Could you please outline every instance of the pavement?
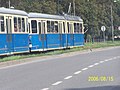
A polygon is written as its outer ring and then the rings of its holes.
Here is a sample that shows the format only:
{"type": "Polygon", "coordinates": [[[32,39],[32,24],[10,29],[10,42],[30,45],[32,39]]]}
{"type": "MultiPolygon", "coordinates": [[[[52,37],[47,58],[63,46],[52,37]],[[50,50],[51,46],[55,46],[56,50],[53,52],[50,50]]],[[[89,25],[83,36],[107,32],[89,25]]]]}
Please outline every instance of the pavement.
{"type": "Polygon", "coordinates": [[[120,69],[119,71],[120,65],[120,47],[111,47],[113,48],[99,49],[93,50],[91,51],[77,52],[65,54],[51,56],[39,58],[40,57],[34,58],[32,58],[31,61],[17,64],[12,64],[7,66],[1,67],[0,68],[0,90],[120,90],[120,69]]]}

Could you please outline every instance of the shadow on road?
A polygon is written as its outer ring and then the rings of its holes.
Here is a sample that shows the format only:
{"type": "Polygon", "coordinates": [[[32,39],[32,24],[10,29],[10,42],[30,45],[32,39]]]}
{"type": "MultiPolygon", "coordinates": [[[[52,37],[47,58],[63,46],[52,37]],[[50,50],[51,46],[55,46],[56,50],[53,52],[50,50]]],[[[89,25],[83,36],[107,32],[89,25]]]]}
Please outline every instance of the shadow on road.
{"type": "Polygon", "coordinates": [[[104,86],[96,87],[84,88],[76,88],[64,89],[67,90],[120,90],[120,85],[118,86],[104,86]]]}

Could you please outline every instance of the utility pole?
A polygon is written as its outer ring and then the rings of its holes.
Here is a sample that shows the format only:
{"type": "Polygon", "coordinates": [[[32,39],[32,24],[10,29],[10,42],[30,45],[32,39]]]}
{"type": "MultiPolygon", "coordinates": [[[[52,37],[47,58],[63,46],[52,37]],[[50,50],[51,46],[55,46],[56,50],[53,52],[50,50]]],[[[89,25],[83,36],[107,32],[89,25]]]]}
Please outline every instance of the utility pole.
{"type": "Polygon", "coordinates": [[[70,13],[71,15],[71,4],[70,2],[68,10],[68,15],[70,13]]]}
{"type": "Polygon", "coordinates": [[[73,0],[73,4],[74,14],[75,17],[75,0],[73,0]]]}
{"type": "Polygon", "coordinates": [[[11,5],[10,4],[11,4],[10,0],[9,0],[9,9],[11,5]]]}
{"type": "Polygon", "coordinates": [[[59,0],[57,0],[57,13],[59,16],[59,0]]]}
{"type": "Polygon", "coordinates": [[[111,12],[111,26],[112,36],[112,40],[114,43],[114,27],[113,22],[114,24],[113,19],[113,3],[115,3],[119,0],[114,0],[112,4],[112,1],[110,6],[111,12]]]}
{"type": "Polygon", "coordinates": [[[112,41],[114,41],[114,32],[113,19],[113,10],[112,3],[110,7],[111,9],[111,24],[112,36],[112,41]]]}

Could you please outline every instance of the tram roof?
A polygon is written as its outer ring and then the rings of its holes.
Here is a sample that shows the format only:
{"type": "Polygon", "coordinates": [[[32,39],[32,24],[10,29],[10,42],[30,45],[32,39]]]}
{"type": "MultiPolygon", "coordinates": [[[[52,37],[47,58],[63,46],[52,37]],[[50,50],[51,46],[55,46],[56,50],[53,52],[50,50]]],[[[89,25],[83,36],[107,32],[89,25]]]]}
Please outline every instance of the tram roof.
{"type": "Polygon", "coordinates": [[[75,21],[82,21],[80,22],[84,21],[78,16],[66,15],[64,15],[64,16],[66,20],[68,20],[72,21],[70,20],[75,21]]]}
{"type": "Polygon", "coordinates": [[[0,9],[0,13],[5,14],[20,15],[27,16],[29,15],[24,11],[15,9],[11,9],[2,7],[0,9]]]}
{"type": "Polygon", "coordinates": [[[28,17],[29,16],[31,18],[42,18],[53,19],[64,20],[77,21],[83,21],[80,17],[76,16],[66,15],[63,16],[59,15],[53,15],[49,14],[37,13],[29,13],[28,17]]]}
{"type": "Polygon", "coordinates": [[[56,15],[47,14],[39,13],[29,13],[28,17],[29,16],[31,18],[42,18],[53,19],[64,20],[65,19],[64,16],[56,15]]]}

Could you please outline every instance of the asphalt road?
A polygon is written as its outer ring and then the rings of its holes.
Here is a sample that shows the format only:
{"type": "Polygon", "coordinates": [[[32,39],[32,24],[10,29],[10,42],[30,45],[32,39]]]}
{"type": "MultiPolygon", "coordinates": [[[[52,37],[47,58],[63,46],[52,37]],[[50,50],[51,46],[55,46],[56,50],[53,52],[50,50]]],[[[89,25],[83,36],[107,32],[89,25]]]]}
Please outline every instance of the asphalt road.
{"type": "Polygon", "coordinates": [[[67,56],[67,54],[62,55],[60,56],[56,56],[49,58],[38,60],[40,59],[35,60],[34,62],[18,65],[16,65],[4,68],[0,68],[0,90],[120,90],[120,47],[116,47],[118,48],[111,48],[103,50],[94,51],[81,53],[67,56]]]}

